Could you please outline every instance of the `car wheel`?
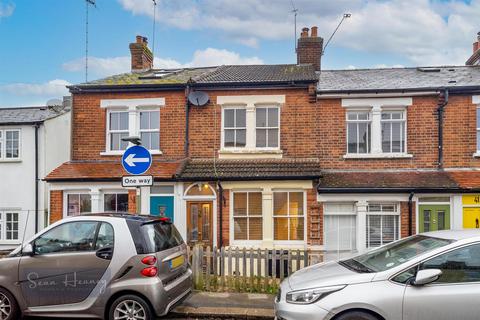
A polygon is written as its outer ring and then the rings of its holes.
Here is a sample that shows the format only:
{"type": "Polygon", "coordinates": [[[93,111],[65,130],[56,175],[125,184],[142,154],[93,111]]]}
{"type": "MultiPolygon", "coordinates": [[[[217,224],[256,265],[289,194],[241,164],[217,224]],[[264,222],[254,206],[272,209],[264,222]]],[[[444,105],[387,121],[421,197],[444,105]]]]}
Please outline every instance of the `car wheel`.
{"type": "Polygon", "coordinates": [[[335,318],[335,320],[379,320],[379,318],[369,313],[361,311],[352,311],[340,315],[339,317],[335,318]]]}
{"type": "Polygon", "coordinates": [[[109,312],[109,320],[153,320],[153,313],[148,303],[142,298],[138,296],[134,295],[125,295],[116,299],[111,306],[109,312]]]}
{"type": "Polygon", "coordinates": [[[19,311],[17,303],[14,297],[6,290],[2,288],[0,288],[0,319],[3,320],[11,320],[20,318],[19,315],[19,311]]]}

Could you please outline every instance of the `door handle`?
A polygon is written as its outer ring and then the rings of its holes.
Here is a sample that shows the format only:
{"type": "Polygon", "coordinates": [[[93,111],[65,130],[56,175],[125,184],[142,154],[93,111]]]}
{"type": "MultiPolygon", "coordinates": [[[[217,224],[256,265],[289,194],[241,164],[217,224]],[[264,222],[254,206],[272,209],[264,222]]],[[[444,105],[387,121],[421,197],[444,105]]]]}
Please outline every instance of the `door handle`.
{"type": "Polygon", "coordinates": [[[113,248],[111,247],[107,247],[100,249],[96,251],[96,256],[102,259],[107,260],[111,260],[113,256],[113,248]]]}

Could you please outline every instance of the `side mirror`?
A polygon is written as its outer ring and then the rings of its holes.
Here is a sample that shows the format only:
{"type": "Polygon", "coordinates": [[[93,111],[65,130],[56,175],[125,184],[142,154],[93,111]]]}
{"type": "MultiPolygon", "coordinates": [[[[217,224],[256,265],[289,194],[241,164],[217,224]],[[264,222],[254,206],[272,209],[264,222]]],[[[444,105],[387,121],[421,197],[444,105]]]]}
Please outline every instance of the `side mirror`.
{"type": "Polygon", "coordinates": [[[22,250],[22,254],[25,256],[33,256],[34,254],[34,252],[33,247],[31,243],[30,243],[26,245],[25,245],[22,250]]]}
{"type": "Polygon", "coordinates": [[[412,284],[415,286],[422,286],[433,282],[439,279],[442,274],[442,271],[438,269],[424,269],[426,270],[422,270],[418,271],[416,276],[412,284]]]}

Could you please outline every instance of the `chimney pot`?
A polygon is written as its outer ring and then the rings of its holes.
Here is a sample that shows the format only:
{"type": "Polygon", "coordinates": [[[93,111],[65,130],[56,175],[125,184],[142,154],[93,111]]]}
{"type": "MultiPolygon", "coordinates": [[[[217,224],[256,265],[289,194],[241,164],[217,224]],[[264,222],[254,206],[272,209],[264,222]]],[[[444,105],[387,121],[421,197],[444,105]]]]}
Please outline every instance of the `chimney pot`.
{"type": "Polygon", "coordinates": [[[144,39],[144,37],[140,35],[137,35],[136,38],[136,43],[143,43],[144,39]]]}
{"type": "Polygon", "coordinates": [[[313,26],[311,29],[311,37],[317,37],[318,35],[318,28],[317,26],[313,26]]]}
{"type": "Polygon", "coordinates": [[[301,37],[304,38],[308,37],[308,34],[309,28],[305,27],[303,29],[302,27],[301,37]]]}

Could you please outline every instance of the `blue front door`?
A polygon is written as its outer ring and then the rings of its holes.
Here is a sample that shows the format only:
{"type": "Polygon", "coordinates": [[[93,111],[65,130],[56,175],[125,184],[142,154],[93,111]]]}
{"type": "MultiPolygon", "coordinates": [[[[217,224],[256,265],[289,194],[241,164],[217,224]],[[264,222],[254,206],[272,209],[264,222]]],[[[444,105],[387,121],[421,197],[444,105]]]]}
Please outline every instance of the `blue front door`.
{"type": "Polygon", "coordinates": [[[170,218],[173,223],[174,219],[174,196],[151,196],[150,199],[150,210],[152,215],[159,216],[164,216],[170,218]]]}

